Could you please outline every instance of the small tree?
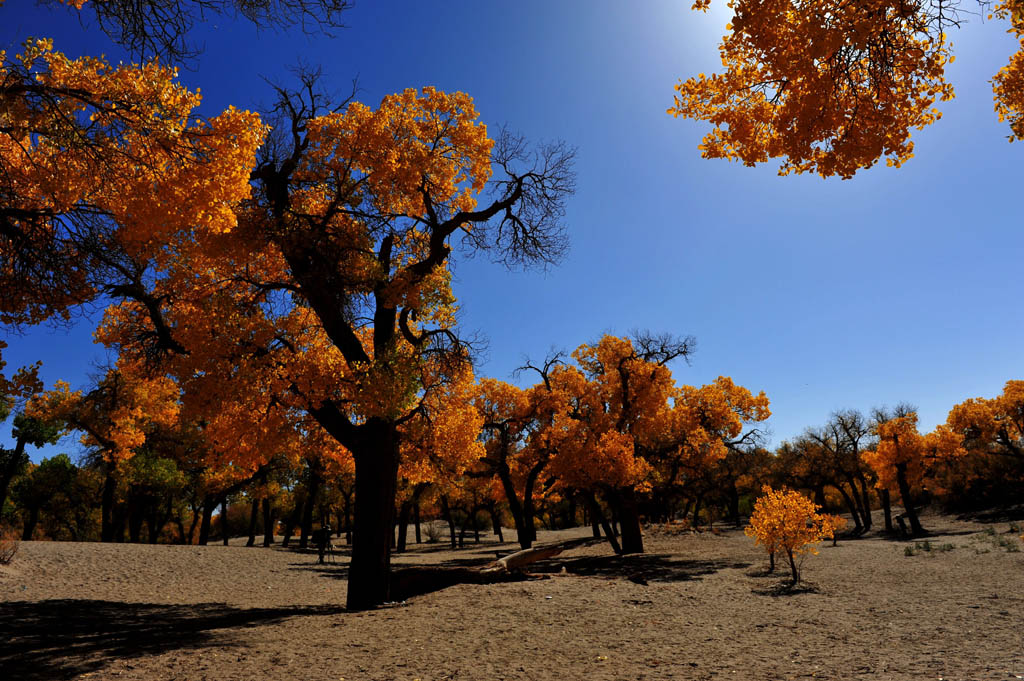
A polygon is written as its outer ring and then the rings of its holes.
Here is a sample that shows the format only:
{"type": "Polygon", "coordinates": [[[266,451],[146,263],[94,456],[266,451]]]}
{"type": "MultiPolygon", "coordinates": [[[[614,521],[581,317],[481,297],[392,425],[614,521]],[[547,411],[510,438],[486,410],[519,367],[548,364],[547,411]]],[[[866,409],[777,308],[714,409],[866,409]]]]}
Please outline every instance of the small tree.
{"type": "Polygon", "coordinates": [[[777,551],[784,551],[789,561],[792,573],[793,585],[799,582],[799,573],[793,554],[809,553],[816,554],[816,550],[811,544],[833,536],[836,525],[834,517],[817,513],[820,507],[798,492],[787,490],[774,490],[766,484],[762,489],[764,495],[756,501],[749,525],[744,533],[756,539],[756,543],[763,545],[770,558],[770,569],[774,570],[774,556],[777,551]]]}

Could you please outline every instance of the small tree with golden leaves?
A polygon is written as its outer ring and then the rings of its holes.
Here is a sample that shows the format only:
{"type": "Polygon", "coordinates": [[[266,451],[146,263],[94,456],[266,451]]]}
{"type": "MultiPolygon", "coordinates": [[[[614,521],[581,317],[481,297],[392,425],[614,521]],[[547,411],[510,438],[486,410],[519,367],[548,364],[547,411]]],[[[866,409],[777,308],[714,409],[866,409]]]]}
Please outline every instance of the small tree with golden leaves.
{"type": "Polygon", "coordinates": [[[784,551],[789,561],[794,585],[799,581],[799,573],[794,554],[817,553],[816,549],[811,545],[832,536],[837,528],[836,517],[817,513],[820,507],[798,492],[787,490],[775,490],[766,485],[762,488],[763,494],[755,503],[749,526],[745,531],[747,535],[756,539],[756,543],[761,544],[770,555],[770,571],[774,569],[775,552],[784,551]]]}

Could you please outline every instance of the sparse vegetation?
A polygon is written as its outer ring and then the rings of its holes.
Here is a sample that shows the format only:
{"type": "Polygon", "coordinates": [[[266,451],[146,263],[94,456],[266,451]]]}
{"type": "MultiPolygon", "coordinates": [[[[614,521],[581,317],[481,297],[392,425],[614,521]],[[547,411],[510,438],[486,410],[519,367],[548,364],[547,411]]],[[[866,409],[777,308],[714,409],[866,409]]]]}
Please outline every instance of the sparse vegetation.
{"type": "Polygon", "coordinates": [[[0,564],[7,565],[11,563],[18,550],[19,546],[18,533],[14,528],[2,528],[0,531],[0,564]]]}

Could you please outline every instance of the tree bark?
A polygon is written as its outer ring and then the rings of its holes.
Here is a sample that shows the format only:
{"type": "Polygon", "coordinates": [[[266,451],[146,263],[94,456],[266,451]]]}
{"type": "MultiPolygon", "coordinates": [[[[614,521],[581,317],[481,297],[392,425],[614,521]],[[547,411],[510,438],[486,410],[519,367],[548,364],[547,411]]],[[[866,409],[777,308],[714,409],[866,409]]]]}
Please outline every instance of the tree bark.
{"type": "Polygon", "coordinates": [[[865,532],[871,531],[872,525],[872,513],[870,495],[870,491],[866,479],[860,474],[857,479],[861,486],[859,491],[864,515],[863,516],[864,526],[865,532]]]}
{"type": "Polygon", "coordinates": [[[248,537],[246,546],[251,547],[255,545],[260,501],[259,499],[254,498],[251,503],[250,522],[249,520],[248,537]]]}
{"type": "Polygon", "coordinates": [[[799,581],[799,575],[796,563],[794,557],[792,549],[787,549],[786,551],[791,568],[793,584],[797,584],[799,581]]]}
{"type": "Polygon", "coordinates": [[[854,532],[857,536],[863,533],[863,526],[858,507],[854,500],[844,488],[840,484],[836,484],[835,487],[843,498],[850,512],[855,524],[854,532]]]}
{"type": "Polygon", "coordinates": [[[273,517],[271,505],[269,498],[264,498],[261,503],[263,516],[264,530],[263,546],[268,547],[274,544],[274,527],[275,523],[273,517]]]}
{"type": "Polygon", "coordinates": [[[449,528],[450,544],[452,550],[457,549],[457,543],[456,528],[453,516],[446,495],[440,496],[442,516],[447,522],[449,528]]]}
{"type": "Polygon", "coordinates": [[[644,553],[643,537],[639,513],[633,489],[626,489],[613,495],[617,504],[620,523],[621,537],[621,549],[623,554],[644,553]]]}
{"type": "Polygon", "coordinates": [[[492,502],[488,509],[492,523],[493,533],[497,536],[500,543],[504,543],[503,532],[499,513],[492,502]]]}
{"type": "Polygon", "coordinates": [[[883,509],[885,533],[894,533],[892,518],[890,492],[886,489],[879,489],[879,495],[883,509]]]}
{"type": "Polygon", "coordinates": [[[294,506],[285,523],[282,547],[288,547],[296,526],[300,523],[302,510],[304,506],[305,496],[294,500],[294,506]]]}
{"type": "Polygon", "coordinates": [[[390,598],[390,542],[394,520],[398,468],[400,456],[397,428],[394,424],[370,419],[364,426],[368,430],[365,447],[356,448],[353,452],[356,467],[355,502],[355,521],[357,530],[353,538],[352,553],[348,577],[347,607],[352,610],[363,610],[388,602],[390,598]]]}
{"type": "Polygon", "coordinates": [[[415,532],[415,540],[417,544],[422,544],[421,533],[420,506],[417,500],[413,507],[414,524],[415,532]]]}
{"type": "Polygon", "coordinates": [[[308,547],[309,536],[312,531],[313,514],[317,497],[321,488],[323,479],[319,473],[311,463],[310,468],[309,480],[307,493],[303,509],[300,534],[299,548],[304,549],[308,547]]]}
{"type": "Polygon", "coordinates": [[[202,518],[199,535],[198,544],[204,546],[208,543],[211,530],[212,518],[213,513],[218,503],[217,498],[207,495],[204,500],[202,510],[202,518]]]}
{"type": "Polygon", "coordinates": [[[114,541],[113,507],[115,499],[116,483],[113,473],[113,466],[109,463],[105,464],[106,471],[101,499],[101,541],[106,542],[110,542],[114,541]]]}
{"type": "Polygon", "coordinates": [[[22,541],[28,541],[32,540],[33,533],[39,519],[40,510],[39,506],[34,506],[28,509],[29,512],[24,524],[22,536],[22,541]]]}
{"type": "Polygon", "coordinates": [[[7,495],[11,481],[18,475],[29,460],[25,455],[24,451],[27,443],[24,438],[19,438],[16,443],[14,450],[7,450],[12,452],[5,462],[5,466],[0,473],[0,511],[2,511],[7,495]]]}
{"type": "Polygon", "coordinates": [[[408,534],[408,528],[413,504],[411,498],[402,502],[398,515],[398,536],[396,548],[396,553],[401,553],[406,551],[408,534]]]}
{"type": "Polygon", "coordinates": [[[228,509],[228,501],[226,495],[221,502],[220,528],[224,547],[229,545],[228,509]]]}
{"type": "Polygon", "coordinates": [[[911,490],[906,475],[906,464],[897,464],[896,469],[897,484],[900,492],[901,498],[904,508],[904,512],[911,525],[911,532],[913,536],[919,536],[925,533],[924,529],[921,525],[917,514],[914,508],[911,494],[911,490]]]}

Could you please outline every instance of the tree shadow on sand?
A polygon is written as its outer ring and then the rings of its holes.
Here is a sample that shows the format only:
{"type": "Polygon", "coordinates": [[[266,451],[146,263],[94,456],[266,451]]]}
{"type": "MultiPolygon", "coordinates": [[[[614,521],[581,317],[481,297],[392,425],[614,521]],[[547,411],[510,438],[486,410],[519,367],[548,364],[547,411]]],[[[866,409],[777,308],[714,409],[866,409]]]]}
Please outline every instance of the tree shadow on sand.
{"type": "Polygon", "coordinates": [[[775,597],[781,597],[794,596],[809,593],[821,593],[818,587],[813,583],[802,581],[794,585],[791,579],[785,579],[774,584],[761,588],[755,588],[751,589],[753,594],[775,597]]]}
{"type": "Polygon", "coordinates": [[[704,560],[692,560],[682,559],[666,554],[631,554],[622,556],[612,555],[555,558],[538,565],[531,571],[539,574],[561,572],[563,567],[568,574],[603,577],[610,579],[622,578],[636,583],[657,582],[675,582],[696,580],[724,569],[743,569],[751,566],[749,562],[720,559],[704,560]]]}
{"type": "MultiPolygon", "coordinates": [[[[440,563],[406,563],[392,566],[391,583],[391,599],[396,602],[431,593],[462,584],[487,584],[549,578],[554,574],[563,572],[570,575],[626,580],[643,585],[653,582],[675,582],[695,580],[724,569],[743,569],[751,567],[751,562],[727,560],[688,560],[665,554],[644,554],[567,557],[563,556],[550,558],[528,565],[523,572],[481,572],[480,568],[503,556],[513,553],[518,547],[503,549],[490,548],[473,551],[440,563]]],[[[290,563],[289,569],[316,573],[324,577],[345,580],[348,575],[347,564],[318,564],[290,563]]],[[[581,540],[581,546],[591,540],[581,540]]]]}
{"type": "Polygon", "coordinates": [[[169,651],[223,645],[229,634],[221,630],[269,625],[297,616],[330,615],[345,612],[341,606],[307,606],[241,609],[215,603],[184,605],[145,604],[81,599],[53,599],[44,601],[6,602],[0,610],[0,667],[4,680],[35,681],[71,678],[103,668],[113,661],[160,654],[169,651]]]}

